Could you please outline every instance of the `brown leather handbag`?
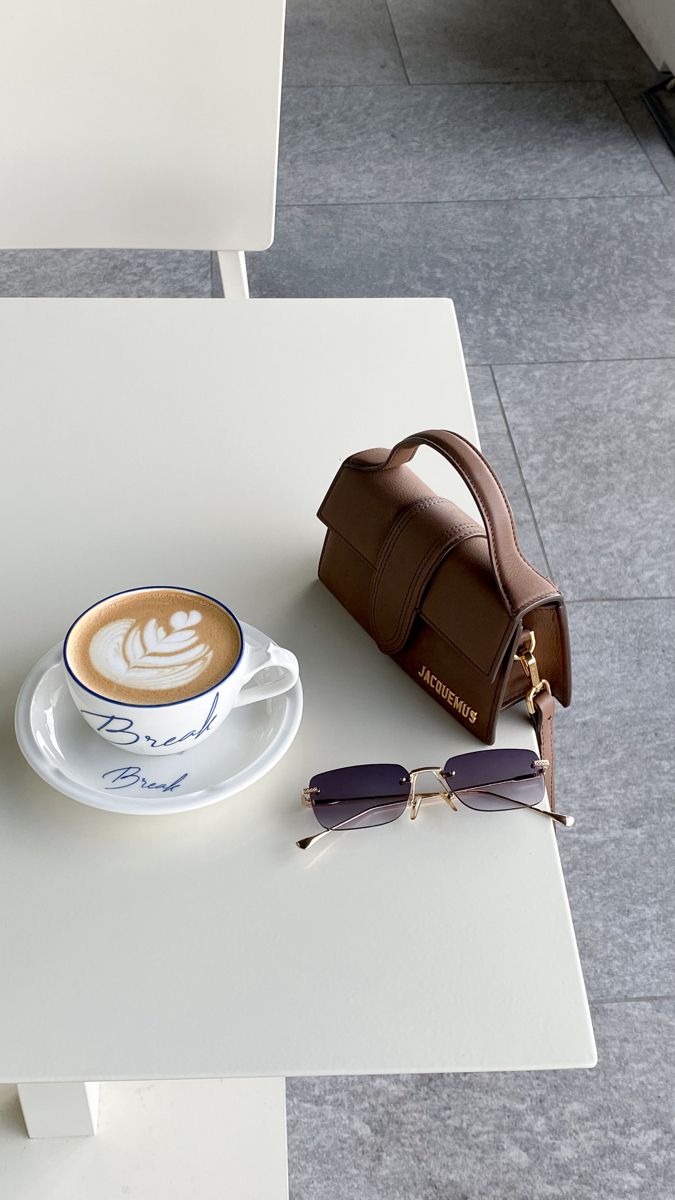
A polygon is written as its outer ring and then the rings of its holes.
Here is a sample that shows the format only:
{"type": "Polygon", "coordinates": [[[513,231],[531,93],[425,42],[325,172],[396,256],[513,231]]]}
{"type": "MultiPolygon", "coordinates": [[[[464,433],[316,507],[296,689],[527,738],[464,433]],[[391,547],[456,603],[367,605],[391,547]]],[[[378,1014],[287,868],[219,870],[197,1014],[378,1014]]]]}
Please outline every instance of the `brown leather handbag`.
{"type": "Polygon", "coordinates": [[[392,450],[371,449],[352,456],[342,464],[317,514],[327,528],[318,577],[376,641],[430,696],[480,740],[492,744],[500,710],[525,698],[536,729],[543,758],[550,760],[547,780],[550,802],[553,807],[553,696],[567,707],[571,697],[571,672],[567,619],[562,593],[526,560],[518,544],[511,507],[499,481],[480,451],[458,434],[444,430],[426,430],[402,440],[392,450]],[[481,526],[451,501],[435,494],[407,466],[421,445],[438,450],[459,473],[471,491],[485,524],[481,526]]]}

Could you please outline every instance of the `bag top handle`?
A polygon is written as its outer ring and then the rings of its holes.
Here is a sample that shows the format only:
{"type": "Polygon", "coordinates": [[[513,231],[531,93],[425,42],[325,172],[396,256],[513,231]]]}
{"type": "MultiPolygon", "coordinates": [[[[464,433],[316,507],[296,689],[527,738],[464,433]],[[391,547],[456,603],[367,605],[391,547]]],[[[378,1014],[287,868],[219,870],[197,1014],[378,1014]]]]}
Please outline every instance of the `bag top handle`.
{"type": "Polygon", "coordinates": [[[500,483],[486,459],[468,440],[453,431],[431,429],[413,434],[400,441],[389,451],[370,451],[352,456],[345,465],[358,470],[375,471],[395,469],[410,462],[421,445],[438,451],[457,471],[469,489],[478,507],[484,522],[490,556],[497,584],[507,609],[514,615],[549,596],[559,597],[560,593],[553,583],[535,569],[524,556],[518,543],[511,507],[500,483]],[[383,461],[379,456],[383,453],[388,455],[383,461]]]}

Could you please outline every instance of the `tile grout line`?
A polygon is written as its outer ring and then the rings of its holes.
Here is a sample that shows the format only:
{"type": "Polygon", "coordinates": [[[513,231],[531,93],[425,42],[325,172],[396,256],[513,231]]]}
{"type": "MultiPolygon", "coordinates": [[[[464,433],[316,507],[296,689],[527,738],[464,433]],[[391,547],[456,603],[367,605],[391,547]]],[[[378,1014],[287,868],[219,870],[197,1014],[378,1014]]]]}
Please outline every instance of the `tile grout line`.
{"type": "Polygon", "coordinates": [[[553,580],[553,574],[547,553],[526,482],[519,457],[510,427],[493,366],[491,364],[489,368],[499,406],[506,429],[508,438],[515,457],[518,470],[528,505],[534,524],[537,537],[541,550],[549,579],[553,580]]]}
{"type": "Polygon", "coordinates": [[[630,133],[635,143],[640,150],[646,162],[653,171],[661,184],[665,195],[671,195],[670,191],[657,168],[651,158],[646,148],[639,137],[617,97],[612,90],[611,81],[605,80],[605,86],[626,128],[630,133]]]}
{"type": "MultiPolygon", "coordinates": [[[[623,362],[630,363],[675,362],[675,355],[643,356],[600,358],[580,358],[556,360],[535,360],[503,361],[493,364],[496,367],[514,367],[518,368],[541,365],[546,366],[613,363],[623,362]]],[[[480,361],[470,361],[467,358],[466,363],[467,367],[490,367],[491,363],[480,361]]]]}
{"type": "Polygon", "coordinates": [[[633,595],[631,596],[606,596],[565,598],[567,605],[593,603],[656,602],[671,601],[675,600],[675,595],[633,595]]]}
{"type": "MultiPolygon", "coordinates": [[[[276,209],[289,209],[313,207],[370,207],[455,205],[535,203],[546,204],[553,202],[606,201],[606,202],[632,200],[652,201],[667,199],[675,202],[673,194],[667,191],[652,191],[654,192],[565,195],[514,195],[506,197],[484,197],[471,195],[457,199],[447,199],[343,200],[331,200],[279,201],[276,209]]],[[[663,183],[657,175],[658,183],[663,183]]]]}
{"type": "Polygon", "coordinates": [[[591,996],[588,997],[589,1005],[592,1006],[609,1005],[631,1003],[643,1003],[656,1002],[675,999],[675,993],[668,993],[663,994],[638,996],[616,997],[605,997],[596,999],[591,996]]]}
{"type": "MultiPolygon", "coordinates": [[[[633,84],[633,79],[620,79],[608,81],[604,78],[553,79],[548,76],[537,79],[516,79],[429,81],[413,81],[403,84],[388,81],[382,82],[330,83],[320,82],[299,84],[283,83],[284,89],[370,89],[406,87],[421,88],[496,87],[539,87],[582,86],[596,85],[601,88],[611,82],[633,84]]],[[[402,60],[403,58],[397,36],[393,30],[402,60]]],[[[635,87],[640,86],[643,80],[635,80],[635,87]]]]}
{"type": "Polygon", "coordinates": [[[385,0],[385,9],[386,9],[392,34],[397,48],[400,61],[406,81],[406,85],[389,85],[392,86],[410,86],[411,82],[394,22],[391,12],[389,8],[388,0],[385,0]]]}

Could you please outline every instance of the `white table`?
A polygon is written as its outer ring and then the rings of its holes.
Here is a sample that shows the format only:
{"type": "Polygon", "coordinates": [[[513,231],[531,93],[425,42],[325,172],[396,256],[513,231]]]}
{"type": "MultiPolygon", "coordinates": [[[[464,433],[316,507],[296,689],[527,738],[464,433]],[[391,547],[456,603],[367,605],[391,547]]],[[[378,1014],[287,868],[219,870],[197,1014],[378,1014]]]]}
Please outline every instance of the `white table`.
{"type": "MultiPolygon", "coordinates": [[[[284,1075],[512,1070],[593,1066],[594,1040],[552,822],[426,805],[414,826],[406,819],[358,836],[332,837],[304,854],[293,843],[314,828],[313,814],[299,805],[299,790],[316,770],[363,761],[437,762],[478,744],[385,657],[315,578],[323,531],[314,513],[342,457],[370,445],[387,445],[418,428],[448,426],[475,439],[476,433],[453,307],[443,300],[254,301],[236,306],[208,300],[0,300],[0,391],[4,405],[2,558],[8,583],[1,624],[9,633],[2,676],[3,768],[0,790],[0,963],[0,1079],[10,1083],[112,1080],[100,1093],[103,1138],[26,1143],[12,1089],[0,1089],[0,1162],[23,1200],[38,1197],[41,1171],[51,1170],[51,1198],[110,1197],[157,1167],[142,1195],[184,1196],[186,1170],[203,1200],[222,1194],[224,1170],[239,1181],[231,1195],[285,1196],[284,1075]],[[270,775],[241,796],[189,815],[137,819],[87,809],[53,791],[29,771],[12,739],[11,712],[20,683],[33,663],[86,604],[117,589],[159,580],[192,586],[229,601],[235,611],[298,653],[305,693],[304,723],[290,753],[270,775]],[[238,1119],[230,1139],[223,1134],[233,1111],[238,1119]]],[[[414,465],[434,487],[467,505],[462,486],[441,459],[420,451],[414,465]]],[[[501,719],[498,745],[534,744],[525,712],[514,709],[501,719]]]]}

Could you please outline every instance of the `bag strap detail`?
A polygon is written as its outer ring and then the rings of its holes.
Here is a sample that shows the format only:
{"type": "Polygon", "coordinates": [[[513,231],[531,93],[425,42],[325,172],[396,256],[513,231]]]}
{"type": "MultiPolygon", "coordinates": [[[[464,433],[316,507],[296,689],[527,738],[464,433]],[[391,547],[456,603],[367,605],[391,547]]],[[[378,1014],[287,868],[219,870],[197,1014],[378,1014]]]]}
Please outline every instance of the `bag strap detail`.
{"type": "Polygon", "coordinates": [[[515,654],[515,658],[521,665],[531,686],[525,698],[527,709],[531,717],[537,738],[541,757],[548,762],[545,777],[551,810],[555,812],[554,788],[555,766],[554,757],[553,724],[555,712],[555,704],[548,679],[540,678],[538,664],[534,653],[536,646],[536,637],[533,630],[526,628],[522,630],[524,641],[515,654]]]}
{"type": "Polygon", "coordinates": [[[536,646],[536,637],[534,631],[530,629],[524,629],[523,633],[526,639],[525,643],[519,648],[515,656],[516,660],[521,664],[531,686],[526,696],[526,703],[529,714],[533,717],[535,710],[534,701],[536,696],[544,690],[551,694],[551,688],[548,680],[540,678],[538,665],[534,653],[536,646]]]}
{"type": "Polygon", "coordinates": [[[533,722],[542,759],[547,760],[549,764],[545,771],[545,779],[551,811],[555,812],[555,764],[553,730],[553,724],[555,709],[555,701],[548,691],[544,690],[535,695],[533,703],[534,707],[533,722]]]}
{"type": "Polygon", "coordinates": [[[512,616],[546,598],[561,595],[554,585],[529,564],[523,555],[516,536],[512,510],[499,481],[482,454],[467,439],[449,430],[425,430],[407,437],[395,445],[384,460],[377,461],[356,455],[347,460],[347,465],[354,469],[371,472],[396,469],[410,462],[420,446],[427,446],[437,451],[455,468],[469,489],[483,518],[490,556],[498,588],[508,611],[512,616]]]}

